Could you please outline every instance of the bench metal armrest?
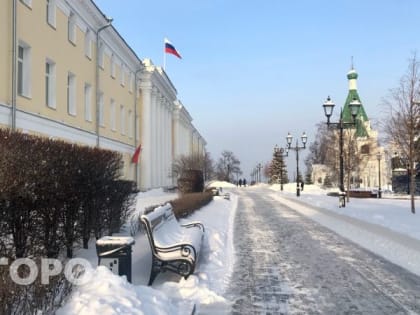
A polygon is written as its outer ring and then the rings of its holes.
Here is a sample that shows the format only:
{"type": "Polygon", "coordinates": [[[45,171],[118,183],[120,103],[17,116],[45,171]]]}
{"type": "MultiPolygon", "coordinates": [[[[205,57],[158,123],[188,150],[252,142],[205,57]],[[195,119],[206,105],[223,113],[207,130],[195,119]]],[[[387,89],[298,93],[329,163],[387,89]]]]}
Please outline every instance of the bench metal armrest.
{"type": "Polygon", "coordinates": [[[197,258],[196,249],[190,244],[183,243],[179,243],[169,246],[162,247],[158,246],[155,246],[158,252],[168,253],[180,250],[181,252],[182,257],[187,257],[191,255],[193,255],[194,262],[197,258]]]}
{"type": "Polygon", "coordinates": [[[190,228],[191,227],[198,227],[203,231],[201,232],[205,232],[205,230],[204,226],[201,222],[197,221],[192,221],[194,222],[190,222],[185,224],[181,224],[182,227],[190,228]]]}

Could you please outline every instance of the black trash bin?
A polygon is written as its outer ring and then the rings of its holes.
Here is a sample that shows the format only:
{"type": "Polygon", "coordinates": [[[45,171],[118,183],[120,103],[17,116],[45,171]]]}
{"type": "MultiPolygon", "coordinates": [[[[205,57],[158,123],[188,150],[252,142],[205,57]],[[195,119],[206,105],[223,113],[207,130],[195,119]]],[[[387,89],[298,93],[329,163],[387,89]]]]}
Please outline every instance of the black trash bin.
{"type": "Polygon", "coordinates": [[[132,257],[131,259],[132,245],[136,244],[132,237],[116,236],[106,236],[96,241],[96,247],[98,258],[98,265],[102,265],[108,267],[113,273],[121,276],[124,275],[127,277],[127,281],[131,283],[132,275],[132,257]]]}

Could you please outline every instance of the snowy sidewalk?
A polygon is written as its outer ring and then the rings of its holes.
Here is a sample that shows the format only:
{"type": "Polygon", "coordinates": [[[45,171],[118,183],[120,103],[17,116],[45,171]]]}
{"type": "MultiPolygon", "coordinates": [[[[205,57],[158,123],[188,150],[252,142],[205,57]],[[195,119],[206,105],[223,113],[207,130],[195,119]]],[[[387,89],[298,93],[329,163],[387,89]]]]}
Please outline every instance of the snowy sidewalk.
{"type": "Polygon", "coordinates": [[[271,197],[328,228],[369,250],[420,276],[420,238],[419,229],[416,223],[420,224],[419,215],[412,215],[408,207],[410,201],[390,199],[352,199],[345,208],[338,208],[336,198],[309,194],[297,198],[291,194],[271,193],[271,197]]]}

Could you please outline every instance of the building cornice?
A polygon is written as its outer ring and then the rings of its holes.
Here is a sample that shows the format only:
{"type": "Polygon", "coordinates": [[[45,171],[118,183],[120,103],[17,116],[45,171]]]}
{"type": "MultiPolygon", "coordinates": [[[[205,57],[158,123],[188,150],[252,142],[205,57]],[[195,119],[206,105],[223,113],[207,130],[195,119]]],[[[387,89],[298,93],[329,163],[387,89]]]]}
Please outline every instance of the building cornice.
{"type": "MultiPolygon", "coordinates": [[[[65,15],[69,16],[70,12],[74,12],[76,16],[76,22],[79,28],[85,33],[89,29],[93,34],[97,33],[98,29],[107,23],[106,15],[98,8],[92,0],[75,0],[71,1],[63,0],[57,0],[57,6],[65,15]]],[[[112,26],[102,32],[101,33],[101,40],[106,43],[107,48],[105,51],[109,54],[110,51],[118,58],[121,64],[123,64],[133,72],[137,71],[142,65],[141,60],[134,51],[123,38],[115,28],[112,26]]],[[[92,39],[96,42],[96,36],[92,39]]]]}
{"type": "Polygon", "coordinates": [[[166,75],[164,71],[160,67],[156,67],[150,59],[144,59],[143,62],[144,68],[144,72],[149,74],[147,77],[145,74],[144,78],[151,81],[152,85],[157,87],[160,93],[172,104],[176,99],[177,92],[175,88],[172,83],[166,75]]]}

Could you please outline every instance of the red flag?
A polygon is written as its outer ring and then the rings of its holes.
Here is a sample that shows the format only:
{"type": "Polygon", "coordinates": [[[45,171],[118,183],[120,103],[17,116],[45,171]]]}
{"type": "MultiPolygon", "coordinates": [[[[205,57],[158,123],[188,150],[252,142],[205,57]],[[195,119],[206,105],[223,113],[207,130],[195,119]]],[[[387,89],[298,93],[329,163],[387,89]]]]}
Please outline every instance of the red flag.
{"type": "Polygon", "coordinates": [[[164,40],[165,44],[165,52],[168,53],[172,54],[181,59],[182,59],[181,55],[179,53],[173,45],[169,40],[165,38],[164,40]]]}
{"type": "Polygon", "coordinates": [[[138,162],[141,150],[141,143],[136,149],[132,158],[132,163],[133,163],[137,164],[138,162]]]}

